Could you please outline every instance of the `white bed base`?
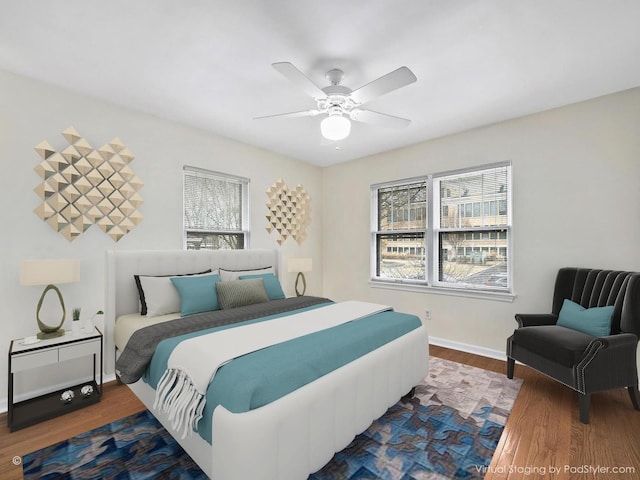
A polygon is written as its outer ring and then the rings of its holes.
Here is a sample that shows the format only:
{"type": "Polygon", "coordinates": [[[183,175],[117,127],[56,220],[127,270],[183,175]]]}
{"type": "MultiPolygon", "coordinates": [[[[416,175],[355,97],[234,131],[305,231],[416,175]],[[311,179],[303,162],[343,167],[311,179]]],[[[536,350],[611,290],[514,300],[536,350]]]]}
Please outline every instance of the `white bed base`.
{"type": "MultiPolygon", "coordinates": [[[[346,447],[352,440],[428,374],[428,339],[426,330],[423,326],[285,396],[256,410],[235,414],[220,406],[213,413],[213,446],[194,433],[183,440],[171,427],[164,414],[153,409],[155,391],[141,380],[129,387],[175,438],[209,477],[216,480],[303,480],[326,464],[336,452],[346,447]]],[[[147,261],[153,256],[163,265],[162,253],[175,259],[188,252],[109,252],[107,264],[118,271],[113,278],[123,278],[121,274],[125,270],[131,275],[133,254],[143,254],[147,261]]],[[[148,274],[175,273],[170,268],[162,272],[143,271],[148,274]]],[[[238,268],[249,268],[262,266],[256,263],[238,268]]],[[[118,314],[131,313],[119,311],[117,301],[114,307],[118,314]]]]}

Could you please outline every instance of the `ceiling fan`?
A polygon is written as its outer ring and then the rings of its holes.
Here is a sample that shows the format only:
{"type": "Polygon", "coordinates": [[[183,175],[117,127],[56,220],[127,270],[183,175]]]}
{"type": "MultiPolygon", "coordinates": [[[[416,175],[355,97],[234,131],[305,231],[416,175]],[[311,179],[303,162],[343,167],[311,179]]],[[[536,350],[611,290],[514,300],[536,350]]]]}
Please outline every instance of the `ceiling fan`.
{"type": "Polygon", "coordinates": [[[272,63],[274,68],[316,101],[316,109],[264,116],[256,119],[261,119],[277,117],[296,117],[326,115],[321,124],[321,133],[327,139],[336,141],[344,139],[350,134],[351,120],[394,128],[405,127],[410,124],[410,120],[370,110],[362,109],[361,106],[380,96],[415,82],[417,78],[409,68],[403,66],[355,90],[349,88],[341,84],[345,73],[339,69],[331,69],[325,74],[331,85],[320,88],[291,63],[287,62],[272,63]]]}

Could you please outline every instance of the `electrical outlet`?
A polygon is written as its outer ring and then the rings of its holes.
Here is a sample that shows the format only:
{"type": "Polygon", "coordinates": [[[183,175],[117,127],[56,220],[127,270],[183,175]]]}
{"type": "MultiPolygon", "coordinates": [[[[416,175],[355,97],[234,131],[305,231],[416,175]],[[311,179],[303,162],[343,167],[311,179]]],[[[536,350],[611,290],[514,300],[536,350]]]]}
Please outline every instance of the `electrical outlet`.
{"type": "Polygon", "coordinates": [[[428,321],[431,320],[431,311],[428,309],[426,309],[424,313],[424,319],[428,321]]]}

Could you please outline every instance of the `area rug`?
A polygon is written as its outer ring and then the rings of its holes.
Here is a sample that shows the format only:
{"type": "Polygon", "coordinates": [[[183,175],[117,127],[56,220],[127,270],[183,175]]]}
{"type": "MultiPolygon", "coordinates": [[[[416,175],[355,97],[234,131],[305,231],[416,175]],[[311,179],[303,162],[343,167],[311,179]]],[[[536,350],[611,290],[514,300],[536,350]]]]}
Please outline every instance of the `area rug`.
{"type": "MultiPolygon", "coordinates": [[[[521,385],[521,380],[508,380],[504,375],[432,357],[429,376],[418,386],[414,397],[397,403],[319,471],[309,477],[313,480],[367,480],[371,479],[406,480],[435,479],[479,479],[483,477],[483,467],[488,466],[521,385]]],[[[205,475],[151,414],[144,411],[27,455],[23,459],[24,479],[206,479],[205,475]]]]}

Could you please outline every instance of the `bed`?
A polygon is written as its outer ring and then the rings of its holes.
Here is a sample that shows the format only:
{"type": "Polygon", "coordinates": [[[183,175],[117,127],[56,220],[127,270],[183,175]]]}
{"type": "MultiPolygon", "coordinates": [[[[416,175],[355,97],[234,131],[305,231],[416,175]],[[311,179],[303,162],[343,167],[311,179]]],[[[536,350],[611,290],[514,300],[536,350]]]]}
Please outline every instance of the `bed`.
{"type": "MultiPolygon", "coordinates": [[[[212,426],[213,435],[210,441],[195,433],[183,437],[165,411],[155,405],[156,391],[145,377],[128,385],[132,390],[210,478],[221,480],[261,479],[270,480],[289,480],[304,479],[330,461],[335,452],[340,451],[428,374],[428,340],[426,330],[422,324],[410,331],[286,394],[257,408],[235,413],[219,404],[206,419],[212,426]]],[[[235,272],[268,268],[278,277],[279,261],[277,250],[244,250],[240,251],[108,251],[106,259],[107,280],[106,285],[105,338],[107,351],[114,351],[116,356],[107,356],[107,371],[114,371],[116,358],[122,359],[129,332],[122,334],[115,321],[126,323],[126,317],[139,319],[140,301],[133,275],[162,276],[184,275],[222,269],[235,272]]],[[[169,324],[176,315],[144,320],[169,324]]],[[[269,301],[274,305],[282,300],[269,301]]],[[[327,307],[323,303],[317,310],[327,307]]]]}

